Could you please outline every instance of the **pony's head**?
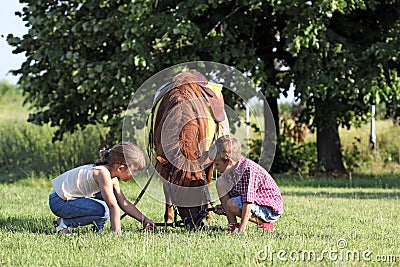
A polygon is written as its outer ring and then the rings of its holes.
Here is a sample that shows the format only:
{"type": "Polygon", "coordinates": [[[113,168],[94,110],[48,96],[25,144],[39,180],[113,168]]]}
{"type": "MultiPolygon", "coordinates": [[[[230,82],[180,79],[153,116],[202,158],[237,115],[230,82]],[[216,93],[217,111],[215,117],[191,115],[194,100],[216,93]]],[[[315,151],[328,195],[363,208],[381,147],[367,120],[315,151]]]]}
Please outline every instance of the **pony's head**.
{"type": "Polygon", "coordinates": [[[184,71],[174,76],[172,80],[174,84],[174,87],[179,87],[182,85],[194,83],[196,83],[200,85],[205,86],[207,85],[208,81],[204,75],[196,71],[184,71]]]}

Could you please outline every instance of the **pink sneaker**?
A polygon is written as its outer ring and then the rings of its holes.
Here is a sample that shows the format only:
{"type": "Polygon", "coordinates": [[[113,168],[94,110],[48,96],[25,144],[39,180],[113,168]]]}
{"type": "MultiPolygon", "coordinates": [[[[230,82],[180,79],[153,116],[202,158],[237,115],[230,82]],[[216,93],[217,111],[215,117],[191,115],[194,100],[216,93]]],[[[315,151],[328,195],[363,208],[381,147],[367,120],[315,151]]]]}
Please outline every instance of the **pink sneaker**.
{"type": "Polygon", "coordinates": [[[240,224],[238,223],[229,223],[228,226],[228,230],[231,232],[238,232],[240,227],[240,224]]]}
{"type": "Polygon", "coordinates": [[[260,228],[264,230],[272,231],[274,230],[274,226],[273,224],[269,222],[264,222],[266,223],[263,223],[257,226],[260,228]]]}

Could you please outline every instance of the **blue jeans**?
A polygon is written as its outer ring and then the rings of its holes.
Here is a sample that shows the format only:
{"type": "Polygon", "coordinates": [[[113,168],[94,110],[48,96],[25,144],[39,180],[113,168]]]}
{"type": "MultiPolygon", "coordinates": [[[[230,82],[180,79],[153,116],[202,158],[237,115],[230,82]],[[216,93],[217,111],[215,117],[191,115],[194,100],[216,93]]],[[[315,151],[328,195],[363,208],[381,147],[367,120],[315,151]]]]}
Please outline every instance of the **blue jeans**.
{"type": "Polygon", "coordinates": [[[49,196],[49,205],[52,212],[58,217],[63,218],[64,224],[69,227],[74,227],[83,226],[91,224],[95,224],[97,227],[96,231],[103,231],[105,222],[109,219],[109,210],[105,202],[101,197],[101,194],[96,194],[95,198],[79,198],[72,200],[66,201],[59,197],[56,192],[53,191],[49,196]]]}
{"type": "MultiPolygon", "coordinates": [[[[251,208],[251,212],[254,216],[259,218],[266,222],[273,222],[279,219],[281,215],[274,212],[271,207],[267,206],[261,206],[254,203],[253,203],[251,208]]],[[[242,197],[240,196],[237,196],[233,198],[241,210],[243,208],[243,204],[242,197]]]]}

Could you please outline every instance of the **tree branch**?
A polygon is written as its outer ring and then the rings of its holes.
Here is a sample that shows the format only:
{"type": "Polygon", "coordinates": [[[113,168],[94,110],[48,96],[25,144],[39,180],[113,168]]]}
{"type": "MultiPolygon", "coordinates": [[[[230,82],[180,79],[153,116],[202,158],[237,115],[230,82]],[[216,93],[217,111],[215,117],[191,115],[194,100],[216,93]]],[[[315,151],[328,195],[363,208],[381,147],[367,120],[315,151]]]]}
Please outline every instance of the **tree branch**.
{"type": "Polygon", "coordinates": [[[227,19],[231,16],[237,12],[238,12],[239,9],[243,7],[243,5],[239,5],[241,6],[236,7],[233,11],[228,14],[216,23],[214,27],[207,33],[206,37],[210,36],[213,30],[214,30],[220,26],[223,21],[227,19]]]}

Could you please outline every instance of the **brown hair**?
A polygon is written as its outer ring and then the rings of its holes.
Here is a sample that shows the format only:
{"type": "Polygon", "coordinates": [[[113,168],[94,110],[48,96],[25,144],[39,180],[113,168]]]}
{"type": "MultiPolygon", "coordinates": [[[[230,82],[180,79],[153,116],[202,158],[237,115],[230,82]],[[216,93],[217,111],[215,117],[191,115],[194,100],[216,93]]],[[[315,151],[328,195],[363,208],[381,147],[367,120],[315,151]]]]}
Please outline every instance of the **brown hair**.
{"type": "Polygon", "coordinates": [[[95,166],[104,165],[123,164],[124,165],[135,170],[141,170],[145,168],[146,164],[144,154],[140,148],[133,144],[128,142],[123,141],[110,149],[105,149],[100,151],[100,158],[95,162],[95,166]]]}
{"type": "Polygon", "coordinates": [[[217,139],[215,143],[211,146],[209,151],[209,155],[215,159],[213,160],[225,161],[229,158],[230,158],[234,161],[239,161],[241,157],[241,145],[240,141],[236,138],[228,135],[224,135],[217,139]]]}

